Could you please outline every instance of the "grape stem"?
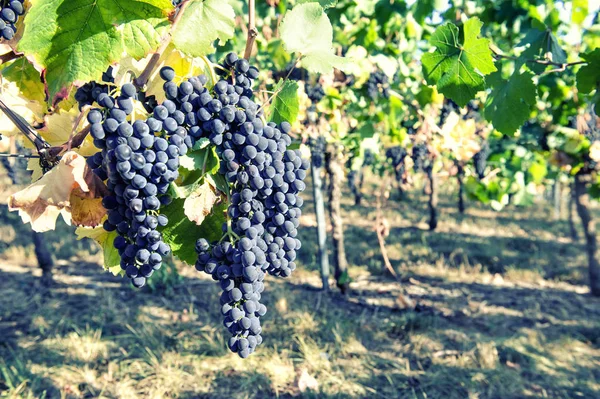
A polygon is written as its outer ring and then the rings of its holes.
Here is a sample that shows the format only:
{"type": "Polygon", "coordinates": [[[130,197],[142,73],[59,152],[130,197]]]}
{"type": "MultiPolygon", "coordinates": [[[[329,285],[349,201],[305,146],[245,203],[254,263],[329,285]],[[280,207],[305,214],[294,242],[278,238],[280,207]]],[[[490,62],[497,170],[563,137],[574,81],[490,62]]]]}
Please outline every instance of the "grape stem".
{"type": "Polygon", "coordinates": [[[216,84],[217,80],[214,70],[215,66],[224,69],[216,64],[214,64],[205,56],[201,56],[198,58],[201,58],[206,64],[207,65],[210,76],[213,86],[216,84]]]}
{"type": "Polygon", "coordinates": [[[250,58],[254,45],[256,38],[258,35],[258,31],[255,25],[255,0],[248,0],[248,29],[247,40],[244,54],[244,58],[247,60],[250,58]]]}

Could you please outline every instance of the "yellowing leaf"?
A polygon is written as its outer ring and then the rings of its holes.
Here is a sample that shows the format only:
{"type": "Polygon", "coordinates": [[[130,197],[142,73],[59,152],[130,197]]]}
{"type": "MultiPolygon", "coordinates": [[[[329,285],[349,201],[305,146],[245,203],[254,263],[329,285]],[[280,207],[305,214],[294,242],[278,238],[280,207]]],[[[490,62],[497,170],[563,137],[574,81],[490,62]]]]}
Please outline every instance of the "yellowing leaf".
{"type": "Polygon", "coordinates": [[[70,225],[71,219],[71,204],[70,199],[73,189],[79,188],[84,192],[89,192],[94,196],[101,196],[106,189],[103,184],[86,166],[85,158],[72,151],[65,154],[58,165],[33,184],[9,197],[8,204],[10,211],[18,211],[24,223],[31,223],[33,231],[42,232],[54,229],[58,215],[61,214],[66,222],[70,225]]]}
{"type": "Polygon", "coordinates": [[[107,232],[102,226],[93,228],[89,227],[78,227],[75,232],[78,240],[85,238],[90,238],[97,242],[103,248],[104,259],[103,268],[109,271],[114,275],[122,275],[125,273],[120,266],[120,257],[117,250],[113,244],[114,240],[118,235],[116,231],[111,232],[107,232]]]}
{"type": "Polygon", "coordinates": [[[187,217],[198,225],[201,225],[207,215],[211,213],[212,209],[218,198],[214,188],[206,179],[203,184],[199,186],[185,199],[184,206],[184,212],[187,217]]]}
{"type": "MultiPolygon", "coordinates": [[[[25,121],[31,125],[41,122],[44,111],[44,107],[40,102],[29,100],[22,95],[16,83],[3,79],[0,74],[0,97],[10,109],[22,117],[25,121]]],[[[9,118],[0,110],[0,134],[10,136],[17,134],[19,131],[9,118]]]]}
{"type": "Polygon", "coordinates": [[[100,225],[107,212],[103,206],[101,197],[97,198],[90,193],[83,192],[82,188],[75,188],[71,193],[70,197],[71,209],[71,217],[74,225],[79,226],[95,227],[100,225]]]}
{"type": "MultiPolygon", "coordinates": [[[[178,50],[171,44],[163,54],[160,59],[152,75],[150,75],[146,89],[146,96],[154,95],[159,104],[166,99],[163,88],[164,81],[159,76],[160,69],[164,66],[167,65],[173,68],[176,76],[175,81],[178,82],[188,75],[197,76],[206,72],[206,64],[202,59],[185,56],[182,52],[178,50]]],[[[147,65],[152,55],[138,61],[130,57],[124,59],[120,64],[116,72],[115,81],[121,85],[131,81],[131,72],[135,76],[139,76],[147,65]]]]}

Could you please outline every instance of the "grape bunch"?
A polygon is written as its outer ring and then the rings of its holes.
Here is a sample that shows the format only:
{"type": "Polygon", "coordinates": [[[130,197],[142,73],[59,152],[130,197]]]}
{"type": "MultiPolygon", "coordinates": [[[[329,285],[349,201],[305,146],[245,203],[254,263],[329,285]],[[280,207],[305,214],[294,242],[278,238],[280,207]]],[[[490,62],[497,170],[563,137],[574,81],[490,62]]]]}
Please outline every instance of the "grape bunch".
{"type": "Polygon", "coordinates": [[[412,157],[414,165],[413,167],[416,172],[420,171],[424,171],[429,165],[428,158],[428,150],[426,144],[417,144],[413,146],[412,153],[412,157]]]}
{"type": "Polygon", "coordinates": [[[318,137],[309,139],[309,143],[311,151],[311,157],[313,166],[319,168],[323,166],[325,154],[326,146],[326,141],[324,136],[320,135],[318,137]]]}
{"type": "Polygon", "coordinates": [[[359,206],[361,194],[361,177],[362,171],[350,170],[347,177],[348,179],[348,185],[351,192],[355,198],[355,204],[359,206]]]}
{"type": "Polygon", "coordinates": [[[367,149],[366,149],[364,153],[363,160],[363,166],[370,166],[374,164],[375,162],[375,156],[373,152],[371,150],[367,149]]]}
{"type": "Polygon", "coordinates": [[[456,103],[449,99],[445,99],[443,103],[443,105],[440,111],[439,122],[439,126],[443,126],[449,114],[455,111],[458,107],[456,103]]]}
{"type": "Polygon", "coordinates": [[[305,91],[308,97],[311,101],[314,104],[318,103],[325,96],[325,92],[323,87],[319,82],[314,85],[305,84],[305,91]]]}
{"type": "Polygon", "coordinates": [[[366,83],[366,88],[367,94],[374,102],[378,99],[380,95],[384,98],[389,98],[389,84],[387,75],[381,71],[377,71],[372,73],[366,83]]]}
{"type": "Polygon", "coordinates": [[[100,95],[103,94],[107,95],[109,91],[115,88],[114,81],[114,70],[111,65],[102,75],[102,82],[98,82],[94,81],[85,83],[85,84],[77,89],[74,98],[78,103],[80,111],[86,105],[90,106],[95,102],[97,102],[100,95]]]}
{"type": "Polygon", "coordinates": [[[229,183],[230,201],[227,212],[227,221],[223,226],[223,237],[219,242],[210,243],[204,238],[198,239],[196,246],[198,257],[196,268],[211,275],[221,285],[221,310],[224,317],[224,324],[231,334],[229,348],[243,358],[249,356],[262,341],[260,319],[266,312],[266,307],[260,301],[266,273],[287,278],[295,269],[296,251],[302,246],[297,234],[303,201],[299,195],[305,188],[304,181],[309,164],[300,157],[299,152],[287,149],[291,142],[289,123],[263,123],[262,111],[253,100],[252,83],[258,76],[258,69],[249,65],[248,61],[231,52],[226,56],[220,73],[222,77],[214,86],[212,92],[205,89],[200,96],[192,101],[196,117],[196,124],[190,128],[190,134],[195,137],[196,133],[209,139],[216,148],[221,161],[219,171],[229,183]]]}
{"type": "Polygon", "coordinates": [[[386,158],[390,161],[395,172],[396,178],[398,182],[402,181],[404,173],[405,165],[404,161],[407,154],[406,149],[400,146],[394,146],[396,147],[391,147],[386,150],[386,158]]]}
{"type": "Polygon", "coordinates": [[[10,40],[13,38],[17,31],[16,25],[19,17],[25,13],[24,0],[11,0],[13,1],[4,2],[5,6],[0,5],[0,39],[10,40]]]}
{"type": "Polygon", "coordinates": [[[487,164],[487,160],[490,154],[490,147],[487,140],[482,142],[481,146],[480,151],[476,153],[473,157],[474,167],[475,165],[475,170],[479,178],[482,179],[485,175],[485,171],[487,164]]]}
{"type": "Polygon", "coordinates": [[[160,213],[161,206],[169,204],[172,198],[167,194],[169,186],[178,176],[179,156],[187,152],[189,141],[182,116],[176,113],[175,102],[167,100],[155,108],[153,116],[145,120],[139,119],[133,122],[127,120],[134,108],[134,102],[137,98],[137,90],[133,84],[127,83],[121,87],[120,94],[116,99],[105,93],[99,93],[96,99],[101,108],[91,109],[87,116],[95,146],[102,150],[88,159],[88,165],[102,180],[107,179],[107,186],[110,194],[104,197],[102,203],[109,213],[104,225],[106,231],[117,231],[118,235],[113,242],[121,257],[121,266],[136,288],[142,287],[155,270],[160,269],[163,258],[170,254],[170,247],[162,239],[158,226],[167,226],[168,218],[160,213]]]}

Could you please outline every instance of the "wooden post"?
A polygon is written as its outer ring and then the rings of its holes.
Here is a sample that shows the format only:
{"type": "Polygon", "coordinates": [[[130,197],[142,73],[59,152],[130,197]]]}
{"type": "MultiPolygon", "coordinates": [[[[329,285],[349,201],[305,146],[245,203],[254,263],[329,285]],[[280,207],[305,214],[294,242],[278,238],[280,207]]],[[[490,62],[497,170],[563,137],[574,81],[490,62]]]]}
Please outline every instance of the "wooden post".
{"type": "Polygon", "coordinates": [[[595,228],[595,223],[589,209],[590,201],[590,196],[588,192],[588,184],[591,180],[591,175],[577,175],[575,178],[575,198],[578,213],[582,221],[586,244],[586,251],[588,259],[589,282],[592,295],[596,296],[600,296],[600,266],[597,239],[595,228]]]}
{"type": "Polygon", "coordinates": [[[317,225],[317,233],[318,253],[322,282],[322,289],[326,292],[329,288],[329,278],[330,272],[328,254],[326,242],[326,227],[324,203],[322,188],[323,184],[321,177],[322,166],[313,164],[311,167],[311,173],[313,184],[313,196],[317,225]]]}
{"type": "Polygon", "coordinates": [[[326,157],[326,166],[329,177],[329,209],[332,228],[333,247],[335,274],[336,282],[343,294],[347,293],[349,285],[349,278],[347,270],[347,263],[344,244],[343,220],[341,212],[341,207],[342,185],[344,178],[344,173],[340,150],[336,144],[332,144],[328,146],[326,157]]]}

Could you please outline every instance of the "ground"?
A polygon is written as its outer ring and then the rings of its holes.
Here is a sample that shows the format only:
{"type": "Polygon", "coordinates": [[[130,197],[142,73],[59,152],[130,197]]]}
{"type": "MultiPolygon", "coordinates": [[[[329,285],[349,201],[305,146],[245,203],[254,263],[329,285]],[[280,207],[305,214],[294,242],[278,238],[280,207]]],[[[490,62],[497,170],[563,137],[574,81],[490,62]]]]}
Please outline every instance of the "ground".
{"type": "Polygon", "coordinates": [[[302,220],[302,246],[298,272],[287,280],[268,279],[264,299],[270,311],[264,319],[264,344],[246,361],[227,351],[218,304],[218,286],[191,267],[177,264],[180,277],[171,272],[151,289],[134,290],[127,281],[104,273],[99,265],[101,259],[93,243],[74,241],[71,228],[61,223],[58,231],[47,235],[57,260],[54,285],[48,290],[41,287],[28,227],[20,225],[17,214],[0,209],[0,396],[14,398],[267,398],[271,397],[344,398],[600,398],[600,299],[589,296],[582,242],[573,242],[569,237],[566,221],[552,221],[549,205],[542,200],[531,208],[508,208],[499,213],[469,202],[466,214],[458,214],[453,187],[445,183],[441,197],[441,220],[436,232],[425,231],[426,200],[419,189],[400,202],[394,195],[383,210],[391,228],[386,247],[404,289],[418,305],[415,311],[403,309],[398,299],[400,284],[385,271],[373,226],[375,200],[367,193],[363,206],[355,206],[348,192],[344,197],[346,243],[352,281],[350,296],[319,291],[320,279],[316,264],[316,232],[310,194],[302,220]]]}

